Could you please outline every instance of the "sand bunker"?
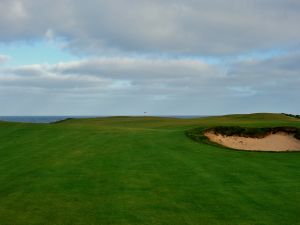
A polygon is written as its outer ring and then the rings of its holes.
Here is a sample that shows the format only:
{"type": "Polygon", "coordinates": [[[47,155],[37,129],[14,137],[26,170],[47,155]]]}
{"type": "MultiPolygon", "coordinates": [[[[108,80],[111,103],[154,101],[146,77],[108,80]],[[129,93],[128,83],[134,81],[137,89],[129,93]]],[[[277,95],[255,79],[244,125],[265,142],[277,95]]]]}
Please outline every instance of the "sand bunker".
{"type": "Polygon", "coordinates": [[[288,134],[283,132],[279,132],[274,134],[270,134],[263,138],[254,138],[235,136],[225,136],[209,131],[204,134],[209,138],[210,141],[235,149],[243,150],[270,151],[300,151],[300,140],[296,139],[293,134],[288,134]]]}

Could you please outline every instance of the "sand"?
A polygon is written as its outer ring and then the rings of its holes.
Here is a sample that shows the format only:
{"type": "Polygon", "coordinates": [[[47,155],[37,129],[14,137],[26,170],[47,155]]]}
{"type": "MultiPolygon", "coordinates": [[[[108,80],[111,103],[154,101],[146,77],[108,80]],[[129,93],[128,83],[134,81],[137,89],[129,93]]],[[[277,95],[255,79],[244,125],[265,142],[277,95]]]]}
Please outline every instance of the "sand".
{"type": "Polygon", "coordinates": [[[223,136],[219,134],[216,134],[212,132],[206,132],[205,134],[209,139],[210,141],[235,149],[243,150],[268,151],[300,151],[300,140],[296,139],[293,135],[281,132],[275,134],[271,134],[263,138],[254,138],[234,136],[223,136]]]}

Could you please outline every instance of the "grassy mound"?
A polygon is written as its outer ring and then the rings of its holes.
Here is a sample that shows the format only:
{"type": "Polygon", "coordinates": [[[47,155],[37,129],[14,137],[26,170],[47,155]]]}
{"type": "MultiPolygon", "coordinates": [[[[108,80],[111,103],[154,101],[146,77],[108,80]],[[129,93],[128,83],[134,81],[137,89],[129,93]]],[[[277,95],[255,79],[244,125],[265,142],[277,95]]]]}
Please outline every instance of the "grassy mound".
{"type": "Polygon", "coordinates": [[[300,115],[289,114],[283,113],[282,112],[283,115],[295,118],[300,119],[300,115]]]}
{"type": "Polygon", "coordinates": [[[216,134],[220,134],[224,136],[237,136],[244,137],[259,138],[263,138],[269,135],[270,134],[274,134],[280,132],[284,132],[289,134],[293,134],[296,139],[300,140],[300,128],[294,127],[288,126],[290,127],[270,127],[266,128],[254,127],[250,127],[230,126],[215,126],[217,127],[207,128],[196,128],[188,130],[185,133],[188,137],[196,141],[206,143],[211,143],[208,139],[204,134],[207,132],[212,132],[216,134]]]}
{"type": "Polygon", "coordinates": [[[274,134],[280,132],[282,132],[290,134],[294,134],[295,138],[300,140],[300,129],[295,127],[274,127],[262,128],[250,127],[230,126],[218,126],[216,127],[210,128],[206,130],[205,131],[205,132],[210,131],[215,133],[216,134],[220,134],[226,136],[237,136],[244,137],[259,138],[263,138],[269,135],[270,134],[274,134]]]}

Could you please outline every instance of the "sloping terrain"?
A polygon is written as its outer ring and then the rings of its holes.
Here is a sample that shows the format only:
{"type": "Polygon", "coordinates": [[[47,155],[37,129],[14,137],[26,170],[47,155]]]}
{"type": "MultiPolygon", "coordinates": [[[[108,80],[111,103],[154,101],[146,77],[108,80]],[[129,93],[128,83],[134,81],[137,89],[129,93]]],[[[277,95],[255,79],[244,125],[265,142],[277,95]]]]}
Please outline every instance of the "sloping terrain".
{"type": "Polygon", "coordinates": [[[119,117],[92,119],[74,119],[55,124],[27,124],[0,122],[0,224],[45,224],[147,224],[151,225],[160,224],[269,224],[299,224],[300,198],[300,153],[275,153],[230,151],[221,147],[196,142],[186,137],[185,131],[197,127],[206,128],[219,125],[260,127],[265,126],[300,126],[298,119],[278,114],[252,114],[192,119],[178,119],[147,117],[119,117]]]}

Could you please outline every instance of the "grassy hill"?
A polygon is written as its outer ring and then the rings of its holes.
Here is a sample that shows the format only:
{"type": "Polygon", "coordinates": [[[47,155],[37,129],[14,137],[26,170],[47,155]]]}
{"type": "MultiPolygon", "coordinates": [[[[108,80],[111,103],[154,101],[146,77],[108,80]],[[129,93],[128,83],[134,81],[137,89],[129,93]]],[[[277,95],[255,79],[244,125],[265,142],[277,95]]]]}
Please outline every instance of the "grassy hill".
{"type": "Polygon", "coordinates": [[[164,224],[232,224],[300,224],[300,153],[284,153],[246,152],[234,151],[193,141],[185,136],[185,130],[197,127],[205,128],[220,125],[233,125],[254,127],[269,126],[300,126],[300,120],[280,114],[253,114],[191,119],[183,119],[148,117],[120,117],[85,119],[73,119],[54,124],[32,124],[0,122],[0,225],[37,224],[85,224],[145,224],[149,225],[164,224]]]}

